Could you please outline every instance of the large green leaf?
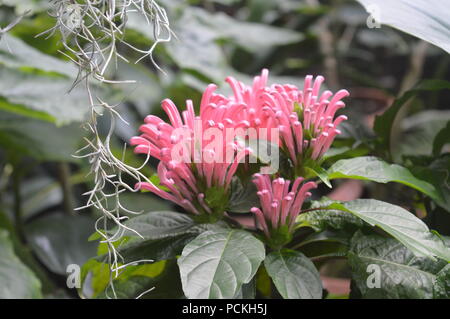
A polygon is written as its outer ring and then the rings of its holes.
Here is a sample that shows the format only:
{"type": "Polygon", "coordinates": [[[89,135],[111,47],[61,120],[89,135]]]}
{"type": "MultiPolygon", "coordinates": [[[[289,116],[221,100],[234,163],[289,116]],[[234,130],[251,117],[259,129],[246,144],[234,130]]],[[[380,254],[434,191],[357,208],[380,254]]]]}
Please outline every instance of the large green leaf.
{"type": "Polygon", "coordinates": [[[233,299],[255,299],[256,293],[256,275],[249,283],[245,284],[243,284],[241,288],[238,292],[234,297],[233,299]]]}
{"type": "Polygon", "coordinates": [[[313,263],[304,255],[297,251],[284,249],[282,250],[273,252],[267,255],[264,264],[270,277],[273,279],[274,283],[277,288],[279,293],[286,299],[320,299],[322,296],[322,285],[319,273],[313,263]]]}
{"type": "MultiPolygon", "coordinates": [[[[125,222],[125,225],[139,233],[145,239],[158,239],[168,237],[173,237],[190,232],[199,232],[193,229],[194,224],[193,220],[187,215],[169,211],[158,211],[156,212],[151,212],[139,215],[125,222]]],[[[132,236],[136,233],[127,230],[124,234],[126,236],[132,236]]]]}
{"type": "Polygon", "coordinates": [[[246,231],[233,229],[229,230],[223,229],[219,229],[206,232],[200,235],[186,246],[183,251],[182,256],[178,259],[183,289],[186,296],[191,299],[206,298],[216,299],[221,298],[229,299],[234,297],[238,292],[243,284],[249,283],[255,274],[261,262],[264,260],[265,252],[263,243],[246,231]]]}
{"type": "MultiPolygon", "coordinates": [[[[132,231],[126,231],[117,243],[116,247],[122,258],[124,263],[129,263],[138,260],[146,260],[150,259],[154,261],[173,259],[180,255],[184,247],[201,233],[213,229],[223,229],[223,227],[215,224],[194,224],[189,217],[176,213],[161,212],[156,214],[154,219],[149,213],[138,219],[142,224],[131,219],[126,223],[127,227],[137,228],[141,236],[132,231]],[[162,228],[159,229],[158,224],[162,228]]],[[[99,247],[99,256],[95,259],[102,260],[106,260],[106,246],[102,243],[99,247]]],[[[96,238],[95,235],[90,238],[96,238]]]]}
{"type": "Polygon", "coordinates": [[[62,76],[41,74],[34,71],[22,71],[4,67],[0,65],[0,97],[3,97],[8,103],[4,102],[0,103],[0,109],[3,109],[20,114],[52,121],[59,125],[79,121],[83,121],[89,109],[89,104],[87,94],[85,90],[82,86],[78,86],[68,93],[74,81],[62,76]]]}
{"type": "MultiPolygon", "coordinates": [[[[128,84],[123,90],[127,92],[126,96],[127,100],[132,102],[136,107],[139,112],[140,120],[147,115],[155,111],[155,106],[159,108],[159,102],[163,99],[161,96],[162,92],[161,85],[157,80],[157,76],[150,70],[142,67],[138,64],[128,63],[118,61],[117,69],[114,75],[116,79],[122,81],[132,80],[136,83],[128,84]]],[[[169,82],[173,80],[168,80],[169,82]]],[[[135,129],[135,127],[131,129],[135,129]]]]}
{"type": "MultiPolygon", "coordinates": [[[[22,211],[22,217],[25,222],[32,217],[41,212],[51,207],[59,205],[63,201],[63,196],[60,183],[48,177],[38,176],[37,177],[28,179],[21,185],[22,211]]],[[[3,198],[2,198],[5,211],[9,213],[13,217],[14,201],[14,196],[10,193],[5,193],[3,198]]]]}
{"type": "MultiPolygon", "coordinates": [[[[45,54],[28,45],[16,37],[5,35],[0,44],[0,95],[3,99],[0,103],[0,108],[24,115],[52,121],[58,124],[62,124],[84,120],[86,114],[89,109],[87,95],[84,88],[80,86],[75,88],[69,93],[71,87],[78,73],[77,69],[73,64],[45,54]]],[[[100,93],[97,85],[93,86],[94,92],[100,93]]]]}
{"type": "MultiPolygon", "coordinates": [[[[364,222],[360,219],[352,214],[347,212],[343,212],[339,210],[328,209],[326,210],[314,210],[303,213],[298,216],[296,220],[298,224],[297,227],[311,227],[317,232],[323,231],[328,229],[337,230],[343,230],[349,233],[352,233],[363,226],[364,222]]],[[[334,201],[324,196],[320,201],[312,201],[311,208],[325,207],[333,203],[334,201]]]]}
{"type": "Polygon", "coordinates": [[[0,229],[0,299],[21,298],[41,298],[41,284],[40,282],[29,268],[24,265],[17,257],[14,253],[12,244],[9,238],[7,231],[0,229]]]}
{"type": "Polygon", "coordinates": [[[53,215],[55,216],[43,217],[25,226],[27,239],[34,252],[42,263],[49,269],[55,273],[62,275],[66,275],[67,266],[71,264],[83,265],[89,258],[96,256],[96,244],[87,240],[89,236],[94,230],[94,220],[84,216],[77,216],[53,215]]]}
{"type": "Polygon", "coordinates": [[[172,41],[167,44],[167,49],[171,57],[180,68],[200,73],[204,76],[213,81],[222,81],[230,72],[231,68],[224,53],[216,42],[217,35],[215,31],[202,25],[190,11],[185,11],[182,17],[178,22],[180,26],[174,26],[175,31],[179,40],[172,41]],[[186,59],[186,55],[191,58],[186,59]]]}
{"type": "MultiPolygon", "coordinates": [[[[178,267],[175,260],[170,261],[162,261],[150,264],[131,265],[121,270],[118,276],[113,275],[112,282],[116,298],[120,299],[145,298],[179,298],[183,296],[179,275],[178,267]]],[[[88,298],[109,298],[114,297],[112,286],[110,284],[110,272],[109,265],[91,260],[83,266],[83,285],[81,293],[88,298]]]]}
{"type": "Polygon", "coordinates": [[[343,231],[325,230],[325,231],[314,233],[309,236],[299,244],[295,247],[300,249],[300,251],[308,257],[315,261],[331,258],[342,257],[347,255],[350,238],[351,238],[354,232],[343,231]]]}
{"type": "Polygon", "coordinates": [[[370,12],[374,9],[378,14],[373,14],[373,18],[378,18],[380,23],[388,25],[429,42],[441,48],[450,53],[450,25],[448,21],[448,17],[450,13],[448,5],[445,1],[437,0],[416,0],[412,1],[404,0],[356,0],[364,6],[370,12]]]}
{"type": "Polygon", "coordinates": [[[8,34],[5,34],[0,42],[0,63],[10,68],[14,68],[18,69],[23,68],[31,68],[46,72],[52,72],[62,74],[69,78],[73,79],[78,75],[78,70],[73,63],[64,61],[43,53],[28,45],[20,39],[8,34]]]}
{"type": "MultiPolygon", "coordinates": [[[[439,132],[445,128],[446,124],[450,122],[450,110],[424,110],[426,111],[419,112],[404,119],[400,123],[402,131],[399,135],[398,142],[395,147],[396,151],[393,155],[395,159],[400,159],[404,157],[404,155],[411,155],[415,156],[422,155],[427,156],[432,153],[434,143],[430,143],[430,141],[434,141],[438,136],[439,132]]],[[[445,139],[443,135],[446,131],[442,131],[441,136],[442,141],[445,145],[445,139]]],[[[447,133],[447,141],[450,141],[450,135],[447,133]]],[[[450,128],[448,132],[450,134],[450,128]]]]}
{"type": "Polygon", "coordinates": [[[434,139],[432,148],[432,152],[435,156],[439,155],[442,149],[446,144],[450,144],[450,119],[446,124],[446,126],[439,131],[436,135],[434,139]]]}
{"type": "MultiPolygon", "coordinates": [[[[159,211],[142,214],[130,219],[124,223],[125,226],[136,231],[125,230],[120,243],[117,248],[125,262],[131,262],[142,259],[150,259],[155,261],[172,259],[181,253],[184,246],[192,240],[200,233],[208,229],[208,226],[196,225],[189,216],[179,213],[167,211],[159,211]]],[[[115,233],[118,229],[112,229],[111,235],[115,233]]],[[[102,259],[106,256],[102,255],[97,259],[102,259]]]]}
{"type": "Polygon", "coordinates": [[[426,166],[417,165],[413,166],[414,174],[423,180],[433,184],[439,193],[442,200],[436,201],[436,205],[437,204],[449,212],[450,212],[450,154],[446,154],[439,157],[434,160],[426,166]]]}
{"type": "Polygon", "coordinates": [[[402,243],[418,256],[426,256],[432,258],[436,256],[450,262],[450,249],[445,246],[440,238],[431,232],[425,224],[411,213],[400,207],[382,201],[371,199],[359,199],[353,201],[342,203],[334,203],[328,206],[329,208],[342,210],[353,214],[373,226],[378,226],[398,240],[402,243]]]}
{"type": "MultiPolygon", "coordinates": [[[[213,14],[201,8],[189,6],[182,2],[178,5],[173,6],[169,13],[181,12],[180,17],[174,14],[171,18],[171,26],[178,38],[164,45],[169,55],[180,68],[196,73],[216,82],[222,81],[226,76],[238,74],[230,65],[229,60],[222,47],[222,43],[231,43],[252,53],[259,54],[276,46],[289,44],[298,42],[303,39],[302,34],[294,31],[258,23],[240,21],[222,13],[213,14]]],[[[147,27],[145,20],[137,15],[131,15],[127,26],[152,40],[153,30],[147,27]]]]}
{"type": "Polygon", "coordinates": [[[235,19],[223,13],[211,14],[202,9],[191,7],[187,11],[194,16],[203,28],[215,31],[215,40],[230,40],[250,52],[257,53],[263,50],[276,46],[299,42],[303,37],[300,33],[287,29],[280,28],[260,23],[246,22],[235,19]]]}
{"type": "MultiPolygon", "coordinates": [[[[136,237],[124,237],[124,244],[118,247],[118,251],[121,255],[125,264],[139,260],[151,260],[155,261],[166,260],[175,258],[182,253],[183,248],[199,234],[194,232],[190,232],[171,237],[166,237],[159,239],[143,239],[136,237]]],[[[105,260],[105,255],[96,258],[100,260],[105,260]]]]}
{"type": "MultiPolygon", "coordinates": [[[[0,145],[6,150],[10,150],[35,159],[45,161],[69,161],[73,162],[77,160],[72,156],[79,147],[83,131],[77,124],[72,124],[60,127],[58,127],[51,123],[0,110],[0,145]]],[[[0,109],[2,103],[0,98],[0,109]]]]}
{"type": "Polygon", "coordinates": [[[2,0],[3,4],[10,6],[14,6],[18,14],[22,14],[28,10],[32,10],[34,12],[44,11],[50,8],[50,4],[48,1],[38,0],[2,0]]]}
{"type": "Polygon", "coordinates": [[[367,236],[358,233],[352,238],[351,247],[348,257],[349,263],[352,269],[352,277],[363,297],[364,298],[416,298],[414,299],[433,298],[438,289],[440,294],[444,294],[447,288],[438,285],[443,281],[437,281],[439,275],[448,266],[447,262],[441,260],[436,262],[426,258],[416,256],[408,249],[396,240],[375,235],[367,236]],[[368,286],[368,281],[372,284],[368,286]]]}
{"type": "Polygon", "coordinates": [[[380,139],[380,149],[387,150],[392,153],[393,151],[391,148],[391,137],[392,127],[394,123],[396,117],[398,113],[405,103],[418,94],[425,91],[435,91],[447,89],[450,89],[450,83],[446,81],[440,80],[424,80],[417,85],[412,89],[406,92],[401,96],[395,100],[391,106],[381,115],[376,117],[374,125],[374,130],[377,134],[380,139]]]}
{"type": "Polygon", "coordinates": [[[389,164],[376,157],[367,156],[365,157],[358,157],[349,159],[341,160],[332,165],[328,171],[328,179],[345,178],[374,181],[380,183],[397,182],[413,188],[429,196],[436,201],[442,200],[436,188],[431,184],[416,177],[406,168],[396,164],[389,164]]]}
{"type": "Polygon", "coordinates": [[[447,264],[442,270],[437,273],[436,278],[434,284],[434,298],[437,299],[450,299],[450,264],[447,264]]]}

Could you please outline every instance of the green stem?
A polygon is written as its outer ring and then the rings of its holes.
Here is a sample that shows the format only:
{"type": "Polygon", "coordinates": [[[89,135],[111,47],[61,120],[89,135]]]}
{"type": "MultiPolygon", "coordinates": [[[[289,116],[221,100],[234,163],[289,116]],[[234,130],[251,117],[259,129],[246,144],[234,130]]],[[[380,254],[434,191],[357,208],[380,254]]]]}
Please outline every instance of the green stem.
{"type": "Polygon", "coordinates": [[[68,214],[73,214],[74,212],[74,202],[72,190],[72,184],[70,178],[70,169],[69,164],[61,162],[57,164],[58,168],[59,181],[62,189],[63,195],[63,203],[64,211],[68,214]]]}
{"type": "Polygon", "coordinates": [[[23,223],[21,201],[22,201],[21,196],[20,189],[21,175],[18,169],[17,164],[14,168],[12,179],[13,186],[14,202],[14,221],[18,236],[21,241],[21,242],[25,242],[25,237],[23,227],[23,223]]]}

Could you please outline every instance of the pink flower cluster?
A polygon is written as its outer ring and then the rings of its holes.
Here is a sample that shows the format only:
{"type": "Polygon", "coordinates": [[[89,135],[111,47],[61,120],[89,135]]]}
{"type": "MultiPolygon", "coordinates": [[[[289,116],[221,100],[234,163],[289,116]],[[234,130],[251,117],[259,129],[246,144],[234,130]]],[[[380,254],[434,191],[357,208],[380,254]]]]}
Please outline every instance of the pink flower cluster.
{"type": "Polygon", "coordinates": [[[311,75],[305,77],[303,90],[299,90],[296,86],[288,84],[283,85],[275,84],[271,86],[267,86],[268,72],[265,68],[260,76],[255,77],[253,86],[249,87],[231,77],[226,79],[233,91],[235,101],[246,105],[243,111],[246,127],[263,128],[278,128],[280,133],[280,141],[276,141],[284,148],[294,165],[301,165],[306,156],[318,161],[330,147],[336,135],[341,134],[337,128],[339,124],[348,118],[343,115],[334,118],[337,111],[346,105],[340,100],[349,95],[348,90],[340,90],[334,96],[331,91],[327,90],[320,94],[320,87],[324,80],[323,76],[317,76],[315,81],[311,75]]]}
{"type": "Polygon", "coordinates": [[[198,215],[204,212],[209,214],[214,213],[205,201],[205,189],[213,187],[222,188],[224,192],[228,191],[232,179],[241,160],[250,152],[247,148],[239,150],[235,143],[227,144],[222,140],[223,147],[222,152],[226,153],[231,149],[233,156],[231,161],[214,161],[214,149],[208,148],[208,143],[213,137],[205,138],[204,130],[215,126],[221,130],[239,125],[238,114],[242,106],[234,103],[222,95],[214,93],[216,86],[212,84],[207,87],[203,95],[200,106],[200,116],[195,115],[193,104],[190,100],[186,100],[186,110],[181,113],[172,101],[168,99],[163,100],[162,107],[170,121],[170,125],[156,116],[150,115],[145,118],[145,124],[140,126],[141,136],[131,137],[131,144],[136,146],[135,153],[148,154],[160,160],[157,171],[161,186],[168,188],[168,192],[149,182],[143,182],[136,186],[148,190],[163,198],[171,201],[181,206],[188,211],[198,215]],[[185,153],[179,158],[173,158],[173,148],[181,144],[186,147],[180,150],[185,153]],[[194,136],[199,136],[201,148],[196,153],[196,145],[199,141],[195,140],[194,136]],[[199,152],[200,160],[195,159],[199,152]],[[203,131],[196,133],[196,128],[203,131]]]}
{"type": "MultiPolygon", "coordinates": [[[[140,127],[141,135],[131,139],[131,144],[136,146],[135,153],[148,154],[160,160],[157,171],[161,184],[167,191],[151,183],[140,183],[138,187],[149,190],[163,198],[174,202],[195,214],[214,213],[209,200],[205,197],[208,189],[214,188],[222,190],[225,195],[229,193],[231,181],[237,170],[239,164],[251,151],[240,146],[236,139],[228,140],[223,139],[221,149],[206,147],[213,137],[204,135],[207,129],[214,128],[224,131],[228,128],[253,129],[259,134],[263,130],[277,129],[280,137],[275,141],[288,156],[295,167],[303,165],[306,160],[318,161],[330,147],[336,135],[340,133],[337,126],[347,118],[341,115],[335,118],[335,113],[345,105],[341,100],[349,94],[346,90],[341,90],[334,94],[326,90],[320,94],[320,87],[324,80],[322,76],[315,77],[306,76],[302,90],[291,84],[282,85],[276,84],[268,86],[268,70],[263,70],[260,76],[255,77],[252,86],[247,86],[231,77],[226,79],[233,92],[232,96],[227,97],[215,92],[217,86],[210,84],[203,94],[200,105],[199,115],[195,114],[193,103],[189,99],[186,103],[186,109],[180,113],[172,101],[167,99],[162,102],[162,107],[169,119],[170,124],[153,115],[146,116],[144,124],[140,127]],[[181,138],[185,146],[183,160],[173,158],[173,148],[179,147],[181,138]],[[232,154],[232,161],[214,161],[217,152],[228,154],[231,148],[232,154]],[[206,156],[213,160],[204,161],[206,156]],[[200,144],[196,136],[201,136],[200,144]]],[[[272,228],[287,225],[291,228],[310,189],[316,186],[312,181],[302,185],[303,177],[298,177],[289,191],[290,181],[279,178],[272,181],[268,175],[257,175],[254,182],[257,186],[262,209],[252,208],[267,236],[272,228]]],[[[258,136],[258,138],[272,139],[267,136],[258,136]]]]}
{"type": "Polygon", "coordinates": [[[251,210],[255,215],[266,236],[270,237],[271,230],[279,228],[286,225],[288,226],[288,232],[292,231],[295,221],[301,210],[304,200],[311,195],[310,190],[317,187],[317,184],[311,181],[303,184],[304,178],[298,177],[290,188],[290,181],[282,178],[277,178],[272,181],[268,175],[254,174],[254,182],[258,190],[257,194],[260,199],[261,209],[254,207],[251,210]]]}

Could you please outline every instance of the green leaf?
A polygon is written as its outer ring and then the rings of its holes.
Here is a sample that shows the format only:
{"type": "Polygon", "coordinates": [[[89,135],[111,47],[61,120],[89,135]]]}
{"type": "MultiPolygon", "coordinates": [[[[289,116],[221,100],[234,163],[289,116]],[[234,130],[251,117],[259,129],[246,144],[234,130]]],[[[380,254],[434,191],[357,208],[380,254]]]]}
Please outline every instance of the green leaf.
{"type": "Polygon", "coordinates": [[[301,242],[302,246],[313,243],[320,242],[337,242],[343,244],[348,245],[351,235],[344,231],[325,230],[321,232],[317,232],[310,235],[305,239],[301,242]]]}
{"type": "Polygon", "coordinates": [[[50,8],[50,4],[46,1],[38,0],[3,0],[2,3],[6,5],[15,7],[15,11],[19,14],[23,14],[24,13],[28,10],[32,10],[34,12],[44,11],[50,8]]]}
{"type": "Polygon", "coordinates": [[[442,200],[436,200],[436,204],[440,206],[449,212],[450,212],[450,189],[449,185],[450,179],[450,154],[446,154],[434,160],[427,166],[423,166],[415,165],[413,168],[415,175],[424,180],[434,185],[436,189],[439,193],[442,200]]]}
{"type": "Polygon", "coordinates": [[[81,280],[82,284],[80,289],[80,293],[83,297],[87,298],[91,298],[96,296],[103,292],[110,282],[111,276],[110,266],[106,263],[100,262],[94,259],[90,259],[82,266],[81,271],[81,280]]]}
{"type": "Polygon", "coordinates": [[[405,103],[409,101],[413,97],[419,93],[426,91],[434,91],[446,89],[450,89],[450,83],[446,81],[440,80],[424,80],[412,89],[404,93],[401,97],[397,98],[389,108],[381,115],[376,117],[374,125],[374,130],[378,136],[381,140],[379,145],[380,149],[387,150],[392,153],[391,144],[391,137],[392,127],[394,123],[396,117],[399,111],[405,103]]]}
{"type": "Polygon", "coordinates": [[[256,291],[256,279],[255,281],[256,276],[252,278],[252,279],[249,283],[245,284],[243,284],[241,288],[238,292],[234,297],[233,299],[255,299],[256,291]]]}
{"type": "MultiPolygon", "coordinates": [[[[303,39],[303,35],[294,31],[258,23],[240,21],[222,13],[213,14],[201,8],[189,6],[184,3],[175,6],[169,11],[180,13],[171,17],[171,27],[180,41],[171,41],[165,45],[166,52],[179,67],[192,73],[204,80],[222,82],[225,77],[239,74],[230,66],[229,59],[224,49],[232,49],[236,47],[240,47],[251,53],[260,54],[265,51],[270,51],[274,47],[298,42],[303,39]]],[[[130,15],[127,26],[150,39],[153,39],[153,30],[146,27],[146,21],[137,15],[130,15]]]]}
{"type": "Polygon", "coordinates": [[[327,187],[332,188],[327,171],[320,166],[319,165],[315,165],[315,166],[306,167],[304,168],[307,175],[307,176],[311,176],[310,175],[319,177],[319,178],[327,187]]]}
{"type": "Polygon", "coordinates": [[[229,299],[234,297],[241,288],[243,284],[249,283],[255,274],[260,264],[264,260],[265,254],[264,244],[246,231],[233,229],[232,230],[216,229],[218,230],[208,231],[200,235],[187,245],[183,250],[182,256],[178,259],[183,289],[186,297],[191,299],[206,298],[216,299],[219,298],[229,299]]]}
{"type": "Polygon", "coordinates": [[[52,73],[58,73],[72,79],[76,78],[78,71],[74,64],[64,61],[43,53],[27,44],[20,39],[8,34],[5,34],[0,42],[0,65],[2,64],[9,68],[21,69],[22,68],[31,68],[42,71],[52,73]]]}
{"type": "Polygon", "coordinates": [[[129,278],[122,280],[116,285],[118,298],[135,298],[139,297],[141,299],[171,299],[184,297],[181,285],[178,266],[175,260],[171,260],[167,261],[162,261],[151,265],[137,266],[135,270],[131,268],[131,273],[127,270],[129,278]],[[162,269],[153,273],[146,270],[144,268],[154,267],[161,263],[164,263],[162,269]]]}
{"type": "MultiPolygon", "coordinates": [[[[124,263],[128,263],[138,260],[146,260],[150,259],[154,261],[173,259],[180,255],[185,245],[189,243],[201,233],[208,230],[223,229],[222,223],[212,224],[194,224],[190,218],[184,215],[177,213],[173,213],[161,212],[153,218],[150,213],[144,215],[136,221],[130,219],[127,223],[128,226],[136,227],[142,232],[141,237],[131,231],[127,231],[116,248],[121,255],[124,263]],[[157,230],[159,224],[162,229],[157,230]],[[139,225],[139,221],[142,221],[142,225],[139,225]]],[[[105,247],[101,244],[99,247],[99,256],[95,258],[98,260],[106,260],[107,257],[105,247]]]]}
{"type": "MultiPolygon", "coordinates": [[[[79,125],[73,124],[57,128],[54,124],[7,112],[0,111],[0,144],[4,149],[14,151],[26,156],[29,156],[35,159],[45,161],[69,161],[74,162],[77,160],[71,155],[75,153],[79,146],[83,132],[79,125]]],[[[1,98],[0,100],[0,110],[1,108],[1,98]]]]}
{"type": "Polygon", "coordinates": [[[17,298],[21,299],[38,298],[42,298],[41,291],[41,284],[32,271],[21,262],[14,253],[12,244],[6,230],[0,229],[0,299],[12,299],[17,298]]]}
{"type": "Polygon", "coordinates": [[[342,203],[334,203],[328,206],[329,208],[342,210],[353,214],[373,226],[378,226],[398,240],[402,243],[418,256],[423,257],[425,256],[433,259],[436,256],[450,262],[450,249],[445,246],[440,238],[431,232],[425,224],[411,213],[400,207],[384,202],[372,199],[359,199],[353,201],[342,203]]]}
{"type": "MultiPolygon", "coordinates": [[[[124,264],[138,260],[147,260],[149,259],[155,261],[166,260],[175,258],[181,254],[184,246],[193,240],[198,234],[198,232],[188,232],[172,237],[165,237],[158,239],[141,239],[137,237],[124,237],[124,244],[117,249],[123,258],[124,264]]],[[[106,256],[102,254],[102,256],[97,257],[98,260],[104,260],[106,256]]]]}
{"type": "MultiPolygon", "coordinates": [[[[211,81],[222,81],[230,71],[231,68],[224,53],[216,42],[217,34],[215,30],[204,26],[190,10],[184,10],[182,16],[173,27],[180,41],[170,41],[166,47],[170,56],[180,68],[199,73],[211,81]],[[191,58],[186,59],[187,55],[191,58]]],[[[145,28],[141,33],[151,32],[151,29],[145,28]]],[[[152,38],[153,34],[148,34],[148,38],[152,38]]]]}
{"type": "Polygon", "coordinates": [[[436,278],[434,284],[434,298],[437,299],[450,299],[450,264],[447,264],[438,274],[437,272],[436,278]]]}
{"type": "Polygon", "coordinates": [[[293,250],[283,249],[283,250],[272,252],[265,259],[264,264],[270,277],[271,277],[280,294],[286,299],[320,299],[322,296],[322,285],[319,273],[314,265],[306,256],[299,252],[293,250]]]}
{"type": "Polygon", "coordinates": [[[257,189],[253,182],[249,182],[244,186],[241,181],[237,178],[232,180],[231,189],[231,196],[226,211],[230,212],[241,213],[248,213],[252,207],[259,206],[259,199],[257,195],[257,189]]]}
{"type": "MultiPolygon", "coordinates": [[[[434,143],[430,143],[430,141],[434,141],[440,131],[445,128],[446,124],[450,121],[450,110],[426,110],[414,114],[403,119],[400,124],[401,126],[401,131],[395,145],[396,152],[393,157],[395,159],[402,159],[406,155],[410,155],[417,156],[422,155],[427,156],[432,154],[434,143]]],[[[447,142],[450,137],[447,134],[447,142]]],[[[445,138],[441,141],[445,143],[445,138]]],[[[440,154],[437,152],[436,156],[440,154]]]]}
{"type": "Polygon", "coordinates": [[[433,145],[432,152],[434,156],[438,156],[440,153],[444,145],[450,143],[450,121],[448,121],[445,127],[441,129],[435,137],[433,143],[433,145]]]}
{"type": "MultiPolygon", "coordinates": [[[[115,297],[119,299],[133,299],[138,297],[143,294],[146,294],[146,291],[149,291],[149,294],[155,287],[155,280],[151,278],[142,276],[136,276],[124,281],[119,282],[114,284],[114,290],[116,293],[115,297]]],[[[99,299],[111,298],[111,291],[107,294],[104,292],[97,297],[99,299]]]]}
{"type": "Polygon", "coordinates": [[[297,32],[287,29],[280,28],[260,23],[246,22],[235,19],[223,13],[211,14],[204,10],[199,8],[188,8],[205,28],[216,31],[216,40],[230,40],[246,50],[253,53],[257,53],[265,49],[269,49],[275,46],[285,45],[298,42],[303,39],[303,35],[297,32]]]}
{"type": "Polygon", "coordinates": [[[149,114],[157,110],[155,106],[159,106],[159,102],[163,99],[161,96],[161,85],[157,80],[157,76],[149,69],[141,67],[139,64],[129,63],[118,61],[117,69],[115,73],[115,79],[124,81],[133,79],[137,83],[133,84],[129,84],[129,90],[133,94],[126,94],[126,98],[135,105],[139,114],[142,118],[149,114]]]}
{"type": "MultiPolygon", "coordinates": [[[[118,278],[114,274],[112,282],[117,298],[124,299],[131,299],[143,295],[139,298],[179,298],[183,296],[178,269],[175,260],[170,261],[162,261],[150,264],[130,265],[120,271],[118,278]]],[[[83,282],[82,291],[83,296],[87,298],[105,298],[114,296],[110,282],[110,270],[108,265],[104,263],[100,263],[94,260],[91,260],[83,266],[82,273],[82,278],[83,282]]]]}
{"type": "MultiPolygon", "coordinates": [[[[63,196],[60,184],[55,180],[49,177],[43,176],[38,176],[36,177],[27,179],[27,182],[22,185],[20,190],[22,201],[21,205],[22,211],[22,217],[25,222],[37,214],[51,207],[58,205],[62,202],[63,196]]],[[[2,199],[4,208],[11,216],[13,216],[14,202],[14,196],[10,193],[6,193],[2,199]]]]}
{"type": "Polygon", "coordinates": [[[14,106],[7,107],[4,103],[0,103],[0,108],[5,109],[11,112],[17,110],[18,114],[29,115],[23,110],[27,109],[31,110],[30,116],[36,117],[35,113],[38,112],[48,114],[51,120],[59,125],[83,121],[89,109],[87,93],[82,86],[76,86],[69,94],[68,92],[74,81],[63,76],[47,75],[40,74],[36,72],[26,72],[12,69],[0,66],[0,95],[14,106]]]}
{"type": "MultiPolygon", "coordinates": [[[[123,210],[123,214],[128,216],[132,219],[157,211],[173,211],[173,206],[172,202],[167,201],[160,198],[149,193],[141,193],[125,192],[120,195],[120,200],[121,204],[129,210],[135,212],[140,212],[141,214],[137,215],[128,213],[123,210]]],[[[130,161],[125,160],[124,162],[131,165],[130,161]]],[[[148,177],[151,173],[147,175],[148,177]]],[[[152,178],[149,179],[152,181],[152,178]]]]}
{"type": "MultiPolygon", "coordinates": [[[[65,124],[75,121],[83,121],[88,110],[87,96],[83,87],[75,87],[70,94],[68,92],[78,73],[77,68],[71,63],[47,55],[28,45],[18,38],[6,34],[0,43],[0,98],[0,109],[60,124],[65,124]],[[17,87],[16,83],[22,84],[17,87]]],[[[97,84],[94,89],[97,91],[97,84]]]]}
{"type": "MultiPolygon", "coordinates": [[[[364,226],[364,222],[359,218],[350,213],[338,210],[328,209],[324,210],[315,210],[306,212],[299,215],[296,220],[298,227],[312,227],[317,233],[328,229],[339,230],[343,230],[349,233],[351,233],[364,226]]],[[[311,208],[326,207],[335,202],[334,201],[324,197],[319,201],[312,201],[311,208]]]]}
{"type": "Polygon", "coordinates": [[[328,171],[328,175],[329,179],[346,178],[364,180],[368,180],[380,183],[397,182],[415,189],[427,195],[437,201],[441,200],[440,194],[433,185],[414,176],[408,169],[396,164],[389,164],[375,157],[368,156],[366,157],[358,157],[350,159],[340,160],[331,166],[328,171]]]}
{"type": "Polygon", "coordinates": [[[378,14],[373,14],[373,17],[378,18],[380,23],[385,24],[422,39],[435,45],[450,53],[450,25],[448,21],[448,8],[445,2],[438,0],[417,0],[413,1],[401,0],[394,1],[390,0],[356,0],[364,6],[369,13],[375,8],[378,14]]]}
{"type": "Polygon", "coordinates": [[[62,275],[66,275],[66,269],[69,264],[75,264],[82,265],[90,258],[96,256],[96,243],[87,241],[88,237],[94,230],[94,220],[83,216],[52,215],[54,216],[42,217],[31,223],[26,225],[26,236],[29,244],[41,262],[49,269],[53,272],[62,275]]]}
{"type": "Polygon", "coordinates": [[[436,262],[426,258],[416,256],[408,249],[396,240],[375,235],[365,236],[358,232],[352,239],[351,248],[348,257],[349,264],[352,269],[352,277],[363,297],[364,298],[386,298],[391,299],[412,298],[416,299],[433,298],[434,292],[437,288],[437,280],[438,274],[449,264],[442,260],[436,262]],[[379,283],[379,287],[375,286],[379,283]],[[378,283],[375,281],[379,279],[378,283]]]}
{"type": "Polygon", "coordinates": [[[341,231],[326,230],[321,232],[312,234],[296,246],[304,254],[315,261],[328,258],[342,257],[347,255],[350,238],[353,232],[341,231]]]}
{"type": "MultiPolygon", "coordinates": [[[[169,237],[175,237],[179,235],[185,234],[193,231],[194,221],[187,215],[169,211],[156,211],[139,215],[125,222],[124,225],[134,230],[138,233],[145,239],[159,239],[169,237]]],[[[126,230],[123,236],[136,236],[136,233],[126,230]]]]}

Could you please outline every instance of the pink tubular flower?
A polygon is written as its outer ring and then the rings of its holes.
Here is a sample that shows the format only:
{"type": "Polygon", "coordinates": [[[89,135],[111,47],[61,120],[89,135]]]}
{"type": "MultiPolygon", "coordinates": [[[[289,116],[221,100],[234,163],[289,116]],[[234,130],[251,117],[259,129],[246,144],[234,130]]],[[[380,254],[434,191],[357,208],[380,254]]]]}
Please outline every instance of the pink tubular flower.
{"type": "Polygon", "coordinates": [[[227,80],[233,90],[235,100],[246,105],[245,117],[250,126],[256,128],[278,128],[280,133],[280,144],[288,155],[295,166],[300,165],[307,159],[319,160],[330,147],[336,135],[340,134],[337,126],[347,118],[343,115],[334,118],[337,111],[346,105],[340,100],[349,95],[348,90],[341,90],[334,94],[328,90],[320,94],[320,89],[325,77],[317,76],[314,81],[311,75],[305,77],[303,91],[293,85],[287,84],[283,85],[275,84],[267,87],[268,70],[264,69],[261,76],[256,76],[252,87],[246,86],[230,77],[227,80]]]}
{"type": "Polygon", "coordinates": [[[291,233],[293,227],[296,219],[300,212],[304,201],[307,197],[311,196],[310,190],[317,187],[316,183],[311,181],[303,184],[304,178],[300,177],[295,180],[290,189],[290,181],[282,178],[277,178],[272,181],[268,175],[254,174],[254,183],[258,189],[257,193],[260,199],[261,209],[254,206],[251,210],[255,215],[259,224],[268,238],[274,237],[279,229],[285,228],[287,234],[291,233]]]}
{"type": "Polygon", "coordinates": [[[148,190],[165,199],[172,201],[195,214],[205,213],[210,214],[224,212],[215,212],[215,206],[222,206],[227,203],[212,203],[206,198],[209,190],[215,191],[214,197],[226,202],[231,181],[242,158],[249,153],[249,149],[240,149],[233,139],[227,141],[225,128],[240,126],[241,117],[237,115],[243,106],[219,94],[214,93],[216,86],[212,84],[207,87],[202,97],[200,108],[200,116],[195,115],[192,101],[188,100],[186,104],[186,110],[180,113],[174,103],[168,99],[162,101],[162,107],[170,120],[170,124],[165,122],[157,116],[150,115],[145,118],[145,123],[140,127],[141,135],[131,138],[131,144],[136,146],[135,152],[152,156],[160,160],[157,171],[161,186],[167,187],[168,192],[151,183],[145,182],[140,183],[137,187],[148,190]],[[213,147],[209,143],[214,140],[215,136],[208,136],[207,132],[209,128],[217,129],[211,132],[224,132],[222,138],[218,137],[219,147],[213,147]]]}

